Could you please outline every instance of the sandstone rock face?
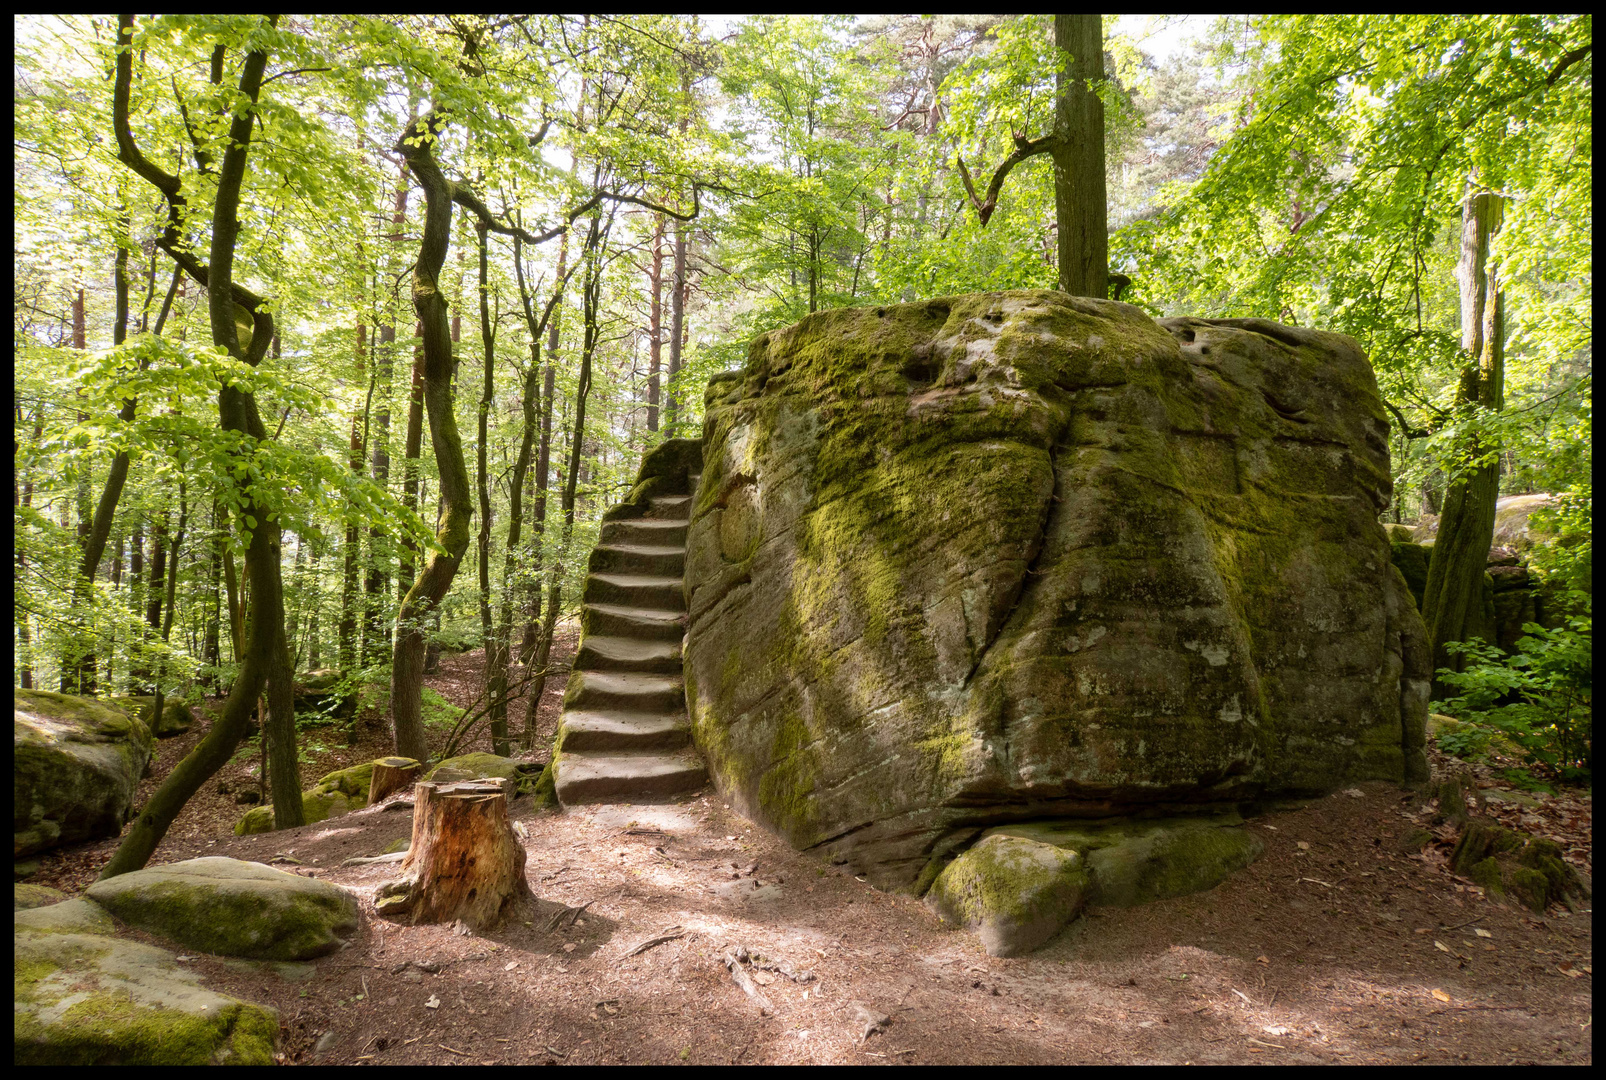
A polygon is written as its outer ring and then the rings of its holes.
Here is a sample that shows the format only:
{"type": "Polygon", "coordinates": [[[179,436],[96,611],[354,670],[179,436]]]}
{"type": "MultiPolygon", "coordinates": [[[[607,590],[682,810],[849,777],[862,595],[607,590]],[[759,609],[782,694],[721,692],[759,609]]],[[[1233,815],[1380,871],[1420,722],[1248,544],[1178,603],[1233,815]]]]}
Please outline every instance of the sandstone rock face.
{"type": "Polygon", "coordinates": [[[96,882],[85,895],[124,922],[204,952],[254,959],[284,961],[311,959],[331,952],[357,927],[358,911],[355,898],[335,885],[278,871],[262,864],[218,857],[209,857],[152,867],[96,882]]]}
{"type": "Polygon", "coordinates": [[[1108,817],[1143,807],[1226,804],[1264,793],[1316,792],[1360,780],[1422,778],[1428,670],[1421,622],[1377,518],[1390,490],[1385,418],[1368,361],[1350,338],[1255,320],[1152,320],[1132,306],[1035,290],[823,313],[755,341],[746,367],[709,383],[702,477],[688,535],[686,693],[697,742],[726,798],[800,847],[820,847],[886,885],[909,886],[988,825],[1053,816],[1108,817]]]}
{"type": "Polygon", "coordinates": [[[133,812],[133,798],[150,759],[154,742],[150,729],[140,719],[103,701],[49,692],[14,690],[14,858],[83,840],[117,835],[133,812]]]}

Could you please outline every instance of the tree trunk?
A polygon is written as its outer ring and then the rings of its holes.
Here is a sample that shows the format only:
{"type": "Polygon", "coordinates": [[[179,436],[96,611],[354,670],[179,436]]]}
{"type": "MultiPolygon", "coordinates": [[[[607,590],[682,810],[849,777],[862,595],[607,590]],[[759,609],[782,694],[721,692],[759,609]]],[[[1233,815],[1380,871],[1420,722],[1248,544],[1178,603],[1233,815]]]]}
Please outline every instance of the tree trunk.
{"type": "Polygon", "coordinates": [[[674,383],[682,367],[684,342],[687,257],[686,223],[677,221],[675,228],[673,275],[671,290],[670,354],[668,368],[668,388],[665,398],[663,426],[666,438],[676,437],[679,406],[674,383]]]}
{"type": "MultiPolygon", "coordinates": [[[[1433,647],[1434,669],[1460,670],[1464,659],[1448,652],[1446,643],[1491,637],[1492,629],[1483,610],[1483,587],[1499,489],[1499,448],[1475,441],[1468,456],[1480,463],[1448,485],[1424,591],[1423,614],[1433,647]]],[[[1503,297],[1499,288],[1498,267],[1489,261],[1490,242],[1502,223],[1501,196],[1488,191],[1468,195],[1463,208],[1462,251],[1457,271],[1461,300],[1462,345],[1468,356],[1457,393],[1457,411],[1500,410],[1503,406],[1504,355],[1503,297]]],[[[1443,697],[1450,691],[1435,679],[1434,697],[1443,697]]]]}
{"type": "Polygon", "coordinates": [[[413,302],[423,334],[423,404],[429,423],[444,511],[436,535],[440,550],[432,552],[398,612],[393,656],[391,705],[397,754],[423,760],[427,755],[421,712],[422,679],[426,648],[425,621],[448,592],[468,545],[473,510],[471,489],[453,409],[452,378],[453,362],[446,302],[437,285],[448,245],[451,214],[451,188],[432,157],[430,118],[411,125],[396,145],[425,192],[426,210],[422,241],[413,276],[413,302]]]}
{"type": "MultiPolygon", "coordinates": [[[[422,451],[422,433],[424,424],[422,339],[415,327],[415,346],[410,385],[408,419],[405,433],[403,471],[403,504],[408,510],[417,511],[419,507],[419,463],[422,451]]],[[[397,577],[400,591],[398,602],[413,582],[416,569],[414,559],[418,550],[417,546],[410,538],[403,542],[397,577]]]]}
{"type": "Polygon", "coordinates": [[[1103,103],[1095,91],[1104,78],[1102,16],[1057,14],[1054,18],[1055,50],[1070,54],[1057,78],[1054,163],[1059,289],[1075,296],[1108,297],[1108,236],[1106,204],[1103,103]]]}
{"type": "Polygon", "coordinates": [[[492,521],[488,471],[488,425],[494,390],[495,327],[491,320],[488,275],[488,231],[482,224],[478,231],[479,308],[483,357],[482,395],[478,411],[476,473],[480,518],[478,537],[478,556],[479,602],[485,663],[485,685],[494,754],[505,757],[509,754],[506,700],[505,696],[508,642],[493,617],[490,574],[492,521]]]}
{"type": "Polygon", "coordinates": [[[660,214],[657,219],[652,243],[648,277],[649,291],[649,329],[650,361],[647,398],[647,429],[655,434],[659,428],[660,385],[662,366],[663,327],[662,322],[662,299],[664,219],[660,214]]]}
{"type": "Polygon", "coordinates": [[[375,893],[376,913],[413,924],[460,922],[477,931],[495,926],[521,899],[534,895],[525,875],[526,852],[510,824],[506,796],[499,784],[470,781],[448,784],[421,782],[414,787],[415,804],[412,838],[400,879],[380,887],[375,893]]]}
{"type": "MultiPolygon", "coordinates": [[[[113,115],[120,159],[164,193],[171,216],[164,247],[197,281],[206,283],[212,345],[254,368],[263,359],[273,334],[273,320],[263,300],[234,285],[233,267],[239,232],[238,210],[255,116],[252,107],[234,111],[215,183],[208,266],[203,267],[177,242],[184,198],[179,178],[163,172],[140,153],[128,125],[133,53],[133,15],[123,14],[119,18],[113,115]]],[[[274,644],[283,642],[283,603],[277,518],[254,498],[247,496],[239,508],[241,528],[249,532],[247,565],[252,602],[245,635],[247,643],[240,672],[220,715],[207,733],[152,794],[102,872],[103,879],[143,867],[188,799],[229,760],[245,731],[251,709],[271,669],[274,644]],[[246,517],[254,518],[257,528],[247,530],[246,517]]],[[[219,417],[221,429],[260,442],[269,438],[253,396],[230,386],[219,390],[219,417]]],[[[237,95],[241,101],[257,102],[268,54],[260,49],[245,54],[237,95]]],[[[266,17],[268,27],[276,24],[277,16],[266,17]]]]}

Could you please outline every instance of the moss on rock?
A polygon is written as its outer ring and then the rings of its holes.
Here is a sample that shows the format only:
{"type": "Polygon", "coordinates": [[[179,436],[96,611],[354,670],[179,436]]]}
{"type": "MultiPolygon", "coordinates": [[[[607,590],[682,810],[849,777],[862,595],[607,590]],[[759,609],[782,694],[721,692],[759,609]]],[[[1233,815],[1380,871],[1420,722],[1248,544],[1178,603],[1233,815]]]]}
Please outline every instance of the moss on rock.
{"type": "Polygon", "coordinates": [[[357,926],[358,908],[349,893],[327,883],[285,873],[262,864],[212,857],[153,867],[96,882],[85,894],[122,921],[206,953],[274,961],[306,960],[332,952],[357,926]]]}
{"type": "Polygon", "coordinates": [[[1089,878],[1079,853],[1018,836],[992,835],[982,839],[939,873],[925,899],[944,920],[974,929],[989,955],[1006,957],[1024,954],[1044,944],[1080,913],[1089,878]]]}
{"type": "Polygon", "coordinates": [[[221,995],[203,988],[197,975],[179,965],[171,954],[150,946],[80,933],[44,934],[21,928],[14,936],[14,1065],[271,1065],[280,1025],[273,1009],[221,995]]]}
{"type": "Polygon", "coordinates": [[[137,716],[104,701],[49,692],[14,690],[14,859],[68,843],[117,835],[133,812],[133,797],[148,765],[155,741],[148,726],[137,716]]]}
{"type": "MultiPolygon", "coordinates": [[[[316,789],[302,792],[302,810],[305,824],[312,824],[345,814],[366,804],[366,793],[356,798],[349,797],[340,791],[323,792],[316,789]]],[[[275,816],[271,805],[261,805],[248,810],[235,827],[235,834],[241,836],[270,832],[276,829],[275,816]]]]}
{"type": "Polygon", "coordinates": [[[17,882],[14,886],[14,911],[31,909],[56,904],[67,899],[66,894],[46,886],[17,882]]]}
{"type": "Polygon", "coordinates": [[[1501,899],[1509,895],[1540,915],[1550,903],[1572,904],[1589,897],[1590,893],[1579,874],[1563,860],[1560,847],[1553,841],[1508,829],[1483,820],[1472,820],[1464,828],[1451,855],[1450,863],[1452,870],[1482,886],[1492,898],[1501,899]]]}
{"type": "Polygon", "coordinates": [[[907,888],[954,833],[1029,805],[1043,814],[1084,814],[1318,791],[1365,779],[1420,780],[1428,661],[1422,622],[1376,518],[1389,483],[1385,417],[1368,361],[1350,338],[1255,320],[1152,320],[1131,306],[1043,291],[1012,291],[822,313],[753,340],[746,367],[709,383],[702,474],[687,535],[685,689],[695,737],[725,798],[799,846],[825,845],[882,884],[907,888]]]}

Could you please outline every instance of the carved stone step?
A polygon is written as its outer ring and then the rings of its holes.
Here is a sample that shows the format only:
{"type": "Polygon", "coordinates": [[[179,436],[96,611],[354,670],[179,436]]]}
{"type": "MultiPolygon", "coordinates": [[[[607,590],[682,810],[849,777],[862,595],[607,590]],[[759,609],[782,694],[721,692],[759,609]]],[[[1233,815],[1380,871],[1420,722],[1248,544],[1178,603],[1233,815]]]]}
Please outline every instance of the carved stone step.
{"type": "Polygon", "coordinates": [[[652,519],[687,521],[689,518],[692,496],[687,495],[652,496],[649,501],[649,510],[646,516],[652,519]]]}
{"type": "Polygon", "coordinates": [[[597,635],[588,635],[582,641],[573,666],[575,670],[637,672],[679,676],[682,669],[680,641],[672,641],[597,635]]]}
{"type": "Polygon", "coordinates": [[[682,577],[653,575],[615,574],[592,574],[587,577],[583,593],[583,601],[588,604],[601,604],[640,609],[657,609],[673,612],[682,612],[686,609],[682,577]]]}
{"type": "Polygon", "coordinates": [[[685,547],[654,544],[599,544],[591,552],[588,568],[591,573],[606,572],[679,577],[683,574],[685,547]]]}
{"type": "Polygon", "coordinates": [[[679,612],[629,607],[609,604],[587,604],[582,608],[581,621],[583,634],[669,641],[681,641],[685,631],[685,615],[679,612]]]}
{"type": "Polygon", "coordinates": [[[570,711],[563,715],[558,734],[559,753],[581,752],[604,753],[655,750],[677,750],[691,745],[690,722],[684,713],[666,714],[630,712],[619,710],[570,711]]]}
{"type": "Polygon", "coordinates": [[[571,672],[564,699],[564,711],[606,711],[615,710],[672,714],[684,710],[684,693],[682,681],[677,677],[635,673],[580,671],[571,672]]]}
{"type": "Polygon", "coordinates": [[[599,542],[609,545],[631,544],[684,547],[688,523],[684,521],[637,518],[602,522],[599,542]]]}
{"type": "Polygon", "coordinates": [[[707,781],[706,768],[694,750],[681,753],[564,753],[558,760],[555,779],[556,793],[561,803],[567,806],[586,803],[623,802],[635,803],[655,799],[665,799],[700,789],[707,781]]]}

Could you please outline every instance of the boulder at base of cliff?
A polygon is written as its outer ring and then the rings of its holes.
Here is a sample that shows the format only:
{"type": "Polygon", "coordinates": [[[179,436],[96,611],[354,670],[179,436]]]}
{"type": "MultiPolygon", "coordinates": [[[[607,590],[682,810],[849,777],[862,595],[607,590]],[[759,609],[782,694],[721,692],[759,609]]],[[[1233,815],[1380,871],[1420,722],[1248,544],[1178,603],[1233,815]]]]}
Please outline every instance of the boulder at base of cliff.
{"type": "Polygon", "coordinates": [[[1254,860],[1264,849],[1234,812],[1215,816],[1104,822],[1077,820],[1028,822],[991,829],[937,875],[926,900],[943,918],[976,931],[989,955],[1017,956],[1043,945],[1079,915],[1084,905],[1129,906],[1208,890],[1254,860]]]}
{"type": "Polygon", "coordinates": [[[154,716],[154,695],[135,695],[110,698],[108,702],[140,718],[158,739],[165,739],[188,733],[194,725],[194,715],[189,706],[171,697],[165,699],[161,717],[158,721],[154,716]]]}
{"type": "Polygon", "coordinates": [[[14,915],[14,1065],[271,1065],[280,1025],[275,1010],[215,993],[200,986],[200,977],[163,949],[106,936],[113,927],[110,918],[88,901],[75,900],[14,915]]]}
{"type": "Polygon", "coordinates": [[[1078,852],[1016,836],[993,835],[984,838],[939,873],[926,897],[927,903],[946,921],[962,925],[976,932],[989,955],[1004,957],[1022,955],[1044,944],[1079,914],[1087,891],[1088,874],[1078,852]]]}
{"type": "Polygon", "coordinates": [[[154,739],[147,725],[124,710],[101,701],[57,693],[16,689],[14,693],[14,858],[75,842],[117,836],[133,812],[133,798],[150,760],[154,739]]]}
{"type": "Polygon", "coordinates": [[[328,883],[282,872],[262,864],[218,857],[208,857],[148,868],[96,882],[85,894],[126,923],[203,952],[252,959],[281,961],[309,959],[331,953],[358,925],[358,906],[352,895],[328,883]]]}

